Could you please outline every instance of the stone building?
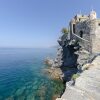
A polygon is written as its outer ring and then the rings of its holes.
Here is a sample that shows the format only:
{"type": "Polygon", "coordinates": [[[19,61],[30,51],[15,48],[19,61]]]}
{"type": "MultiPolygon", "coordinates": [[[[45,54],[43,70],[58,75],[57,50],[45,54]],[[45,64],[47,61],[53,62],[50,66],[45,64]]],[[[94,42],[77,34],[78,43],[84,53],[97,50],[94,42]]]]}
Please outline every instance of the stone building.
{"type": "Polygon", "coordinates": [[[77,66],[78,64],[81,65],[86,62],[88,58],[90,55],[94,55],[100,53],[100,19],[97,18],[97,16],[96,12],[92,10],[89,15],[86,15],[78,14],[70,21],[69,25],[69,29],[68,34],[64,34],[60,36],[58,40],[59,46],[56,59],[55,58],[54,62],[53,66],[55,67],[57,66],[59,67],[64,66],[64,67],[68,66],[73,67],[77,66]],[[78,51],[80,52],[77,52],[78,51]]]}
{"type": "Polygon", "coordinates": [[[69,35],[70,39],[74,39],[79,41],[80,45],[85,49],[91,53],[96,53],[100,52],[100,19],[97,18],[97,16],[96,12],[92,10],[89,15],[86,15],[78,14],[71,20],[69,25],[70,29],[69,35]]]}

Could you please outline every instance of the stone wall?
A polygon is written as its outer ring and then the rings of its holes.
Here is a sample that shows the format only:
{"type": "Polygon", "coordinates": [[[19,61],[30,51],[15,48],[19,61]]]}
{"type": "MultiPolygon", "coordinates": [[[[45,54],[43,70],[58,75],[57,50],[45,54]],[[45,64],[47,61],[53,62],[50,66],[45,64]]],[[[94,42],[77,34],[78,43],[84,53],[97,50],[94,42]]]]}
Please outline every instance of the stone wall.
{"type": "Polygon", "coordinates": [[[83,48],[91,53],[96,53],[100,52],[100,42],[99,44],[100,40],[100,20],[99,19],[96,19],[92,20],[88,20],[81,22],[77,22],[75,25],[75,33],[72,34],[72,38],[79,41],[79,42],[82,47],[83,48]]]}
{"type": "MultiPolygon", "coordinates": [[[[91,52],[91,48],[92,50],[91,46],[90,33],[90,22],[87,20],[83,22],[80,22],[76,23],[75,28],[75,34],[79,36],[80,38],[77,37],[77,39],[80,43],[81,46],[88,51],[91,52]],[[82,39],[81,40],[81,38],[82,38],[82,39]]],[[[75,38],[74,37],[74,39],[75,39],[75,38]]]]}
{"type": "Polygon", "coordinates": [[[92,48],[92,52],[95,53],[99,53],[100,51],[100,20],[98,19],[96,20],[95,21],[95,25],[94,30],[91,31],[95,33],[93,34],[92,32],[91,34],[92,48]]]}

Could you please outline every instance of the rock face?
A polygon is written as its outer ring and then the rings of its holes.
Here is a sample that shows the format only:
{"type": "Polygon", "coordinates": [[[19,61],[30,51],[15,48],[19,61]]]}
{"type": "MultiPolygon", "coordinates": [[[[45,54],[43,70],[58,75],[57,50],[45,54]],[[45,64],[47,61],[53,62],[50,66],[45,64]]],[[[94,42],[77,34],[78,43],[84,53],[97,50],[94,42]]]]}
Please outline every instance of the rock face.
{"type": "MultiPolygon", "coordinates": [[[[46,62],[49,66],[51,66],[50,72],[52,73],[56,72],[54,73],[59,73],[53,70],[55,70],[60,69],[63,74],[64,75],[60,75],[60,74],[58,75],[62,77],[60,78],[65,80],[63,81],[69,81],[71,79],[72,75],[76,73],[77,72],[77,68],[78,62],[77,64],[78,54],[76,52],[78,51],[80,47],[77,41],[73,40],[71,40],[68,38],[68,34],[64,34],[59,38],[58,43],[59,43],[59,47],[58,49],[56,58],[54,60],[50,59],[46,59],[45,63],[46,62]]],[[[50,74],[52,75],[56,76],[54,74],[50,74]]]]}
{"type": "MultiPolygon", "coordinates": [[[[69,81],[72,75],[76,73],[77,71],[77,66],[78,62],[77,64],[78,54],[76,52],[78,51],[80,47],[77,41],[73,40],[70,40],[68,36],[68,34],[63,34],[58,40],[59,45],[56,58],[54,60],[50,59],[46,59],[45,63],[46,61],[46,65],[47,63],[50,67],[51,65],[51,71],[52,69],[55,70],[60,69],[63,74],[62,76],[64,77],[62,77],[65,81],[69,81]]],[[[54,71],[53,72],[54,74],[54,71]]]]}
{"type": "Polygon", "coordinates": [[[75,84],[76,85],[72,85],[73,81],[72,83],[71,81],[66,83],[66,89],[64,93],[61,98],[55,99],[58,100],[100,100],[100,55],[96,57],[92,62],[87,64],[87,65],[82,66],[85,67],[87,66],[88,68],[89,69],[82,72],[84,73],[81,73],[80,77],[77,78],[75,84]]]}
{"type": "Polygon", "coordinates": [[[100,34],[99,35],[100,29],[100,19],[97,19],[95,11],[92,11],[89,16],[85,15],[77,15],[70,21],[69,26],[69,31],[61,36],[58,40],[59,46],[56,57],[54,60],[48,59],[47,62],[51,67],[51,68],[50,72],[52,77],[53,76],[60,78],[58,77],[61,76],[64,81],[65,83],[66,81],[66,88],[65,93],[61,96],[63,97],[56,99],[59,100],[100,100],[100,54],[98,56],[98,53],[100,53],[100,34]],[[74,75],[74,73],[77,77],[78,73],[80,76],[75,80],[74,78],[76,78],[74,75]],[[73,79],[73,75],[74,77],[73,79]]]}
{"type": "Polygon", "coordinates": [[[57,55],[57,59],[59,59],[60,58],[62,62],[61,65],[62,66],[71,67],[75,66],[74,67],[77,65],[77,61],[78,55],[77,55],[74,53],[78,50],[79,46],[76,42],[77,41],[71,40],[68,39],[68,35],[67,34],[63,34],[65,35],[62,35],[58,41],[59,45],[60,45],[60,49],[61,51],[59,55],[57,55]]]}
{"type": "Polygon", "coordinates": [[[48,75],[50,75],[48,76],[52,79],[56,79],[60,80],[58,79],[62,80],[63,73],[60,68],[47,68],[49,69],[44,69],[44,73],[48,75]]]}

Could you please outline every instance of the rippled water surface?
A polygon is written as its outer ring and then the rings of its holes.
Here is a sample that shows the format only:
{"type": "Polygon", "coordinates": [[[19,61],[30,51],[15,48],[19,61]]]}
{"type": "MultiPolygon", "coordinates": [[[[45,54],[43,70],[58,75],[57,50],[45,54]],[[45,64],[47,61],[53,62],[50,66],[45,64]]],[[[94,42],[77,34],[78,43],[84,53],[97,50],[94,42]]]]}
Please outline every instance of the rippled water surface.
{"type": "Polygon", "coordinates": [[[0,100],[52,100],[53,96],[60,93],[63,87],[62,83],[60,82],[49,79],[43,72],[44,67],[45,69],[44,60],[47,56],[54,57],[55,55],[56,50],[54,49],[18,49],[8,48],[10,49],[3,48],[5,49],[0,49],[0,100]]]}

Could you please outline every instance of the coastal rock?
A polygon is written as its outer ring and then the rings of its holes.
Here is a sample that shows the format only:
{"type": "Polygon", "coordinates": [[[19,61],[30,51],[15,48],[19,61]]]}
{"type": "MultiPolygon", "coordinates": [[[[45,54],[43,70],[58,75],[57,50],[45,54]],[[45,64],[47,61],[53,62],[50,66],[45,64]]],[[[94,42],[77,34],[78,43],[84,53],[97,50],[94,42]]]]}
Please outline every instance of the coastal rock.
{"type": "Polygon", "coordinates": [[[58,49],[57,58],[55,59],[59,59],[57,63],[62,62],[60,66],[59,66],[61,69],[64,75],[64,80],[66,80],[66,89],[64,93],[61,98],[56,99],[59,100],[100,100],[100,45],[100,33],[99,35],[100,29],[100,25],[97,24],[100,23],[100,19],[99,21],[97,17],[95,11],[91,11],[89,15],[90,16],[84,15],[80,15],[82,14],[77,15],[70,21],[68,29],[69,30],[66,34],[66,32],[62,32],[64,33],[58,40],[58,42],[60,46],[62,51],[60,53],[58,49]],[[73,82],[69,80],[74,80],[75,82],[74,86],[73,87],[73,82]]]}
{"type": "Polygon", "coordinates": [[[53,59],[47,58],[45,60],[45,64],[49,65],[47,66],[52,66],[54,62],[53,59]]]}
{"type": "Polygon", "coordinates": [[[49,69],[44,69],[44,72],[50,75],[48,76],[53,79],[61,79],[62,81],[63,73],[60,68],[47,68],[49,69]]]}
{"type": "MultiPolygon", "coordinates": [[[[89,69],[84,71],[80,76],[80,77],[77,78],[74,86],[71,85],[70,82],[67,82],[66,85],[66,89],[64,93],[61,98],[55,99],[58,100],[100,100],[100,56],[98,56],[90,63],[88,63],[88,66],[90,66],[89,69]]],[[[83,68],[85,66],[84,64],[83,68]]]]}
{"type": "Polygon", "coordinates": [[[63,34],[58,40],[59,46],[60,44],[60,50],[59,48],[57,54],[60,54],[56,56],[58,57],[57,58],[58,60],[59,58],[58,63],[61,62],[59,65],[62,66],[66,67],[64,66],[69,67],[75,67],[77,65],[77,61],[78,55],[74,53],[79,49],[79,47],[78,43],[74,40],[69,40],[68,35],[69,34],[63,34]]]}

